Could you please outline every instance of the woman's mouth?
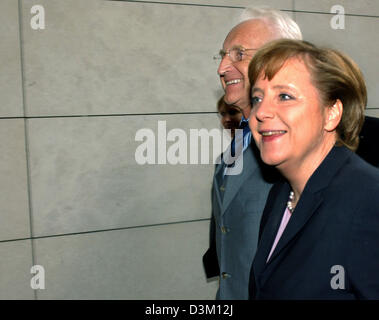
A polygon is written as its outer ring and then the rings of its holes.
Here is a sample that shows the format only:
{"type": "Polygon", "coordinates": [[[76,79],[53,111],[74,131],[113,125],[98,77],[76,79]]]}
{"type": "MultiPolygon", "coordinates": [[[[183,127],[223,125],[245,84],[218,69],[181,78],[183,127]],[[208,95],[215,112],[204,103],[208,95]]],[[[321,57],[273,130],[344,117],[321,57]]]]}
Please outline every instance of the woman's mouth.
{"type": "Polygon", "coordinates": [[[258,132],[260,135],[261,133],[263,142],[269,142],[276,139],[280,137],[286,133],[288,132],[284,130],[263,130],[258,132]]]}

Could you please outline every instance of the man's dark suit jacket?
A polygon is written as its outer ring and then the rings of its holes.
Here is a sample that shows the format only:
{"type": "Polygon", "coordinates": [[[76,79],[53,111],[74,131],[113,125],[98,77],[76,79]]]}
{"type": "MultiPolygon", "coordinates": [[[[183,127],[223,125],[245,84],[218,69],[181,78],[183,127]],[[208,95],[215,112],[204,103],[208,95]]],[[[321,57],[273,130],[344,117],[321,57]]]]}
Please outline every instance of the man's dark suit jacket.
{"type": "Polygon", "coordinates": [[[250,277],[250,298],[256,299],[379,299],[379,169],[370,165],[345,147],[334,147],[308,181],[284,232],[268,262],[266,262],[282,218],[291,188],[287,182],[278,183],[271,189],[261,221],[259,246],[252,267],[250,277]]]}
{"type": "Polygon", "coordinates": [[[379,118],[377,118],[366,116],[362,129],[360,133],[360,143],[356,153],[369,163],[379,168],[379,118]]]}

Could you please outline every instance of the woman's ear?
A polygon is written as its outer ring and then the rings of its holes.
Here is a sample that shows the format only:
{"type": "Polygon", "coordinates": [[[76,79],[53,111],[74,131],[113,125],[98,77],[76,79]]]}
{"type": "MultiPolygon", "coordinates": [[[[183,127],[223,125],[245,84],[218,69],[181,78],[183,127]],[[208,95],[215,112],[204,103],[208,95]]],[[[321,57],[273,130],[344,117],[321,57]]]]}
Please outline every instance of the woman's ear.
{"type": "Polygon", "coordinates": [[[328,107],[326,107],[326,120],[325,124],[324,129],[329,132],[335,130],[342,118],[343,109],[343,105],[341,101],[337,99],[334,104],[328,107]]]}

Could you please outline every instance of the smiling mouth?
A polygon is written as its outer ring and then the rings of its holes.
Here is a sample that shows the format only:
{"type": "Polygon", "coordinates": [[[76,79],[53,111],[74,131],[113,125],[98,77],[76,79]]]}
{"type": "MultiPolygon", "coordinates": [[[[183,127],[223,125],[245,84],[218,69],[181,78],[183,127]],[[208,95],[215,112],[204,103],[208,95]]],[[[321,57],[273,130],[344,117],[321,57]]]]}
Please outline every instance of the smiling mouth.
{"type": "Polygon", "coordinates": [[[232,84],[236,84],[241,82],[241,79],[235,79],[227,81],[225,83],[227,86],[232,84]]]}
{"type": "Polygon", "coordinates": [[[271,131],[260,131],[259,133],[263,136],[265,137],[284,134],[288,131],[282,130],[273,130],[271,131]]]}

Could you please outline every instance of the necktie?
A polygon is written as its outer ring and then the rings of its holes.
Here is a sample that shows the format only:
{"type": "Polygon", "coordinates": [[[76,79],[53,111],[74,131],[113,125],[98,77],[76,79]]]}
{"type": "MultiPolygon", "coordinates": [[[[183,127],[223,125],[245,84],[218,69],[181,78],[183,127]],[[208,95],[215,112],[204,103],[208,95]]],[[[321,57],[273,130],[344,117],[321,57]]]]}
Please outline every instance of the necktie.
{"type": "MultiPolygon", "coordinates": [[[[240,124],[238,129],[242,129],[243,131],[243,138],[242,143],[244,143],[245,137],[250,131],[250,129],[248,125],[248,120],[243,119],[240,124]]],[[[235,154],[235,137],[234,137],[231,143],[231,154],[234,158],[235,154]]],[[[234,163],[230,164],[225,166],[230,167],[234,165],[234,163]]],[[[243,150],[245,146],[243,144],[243,150]]]]}

